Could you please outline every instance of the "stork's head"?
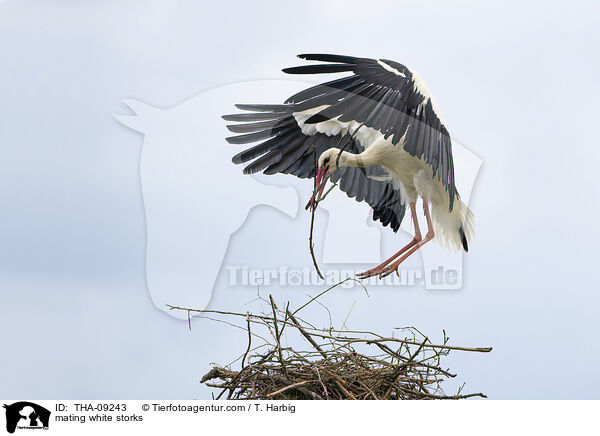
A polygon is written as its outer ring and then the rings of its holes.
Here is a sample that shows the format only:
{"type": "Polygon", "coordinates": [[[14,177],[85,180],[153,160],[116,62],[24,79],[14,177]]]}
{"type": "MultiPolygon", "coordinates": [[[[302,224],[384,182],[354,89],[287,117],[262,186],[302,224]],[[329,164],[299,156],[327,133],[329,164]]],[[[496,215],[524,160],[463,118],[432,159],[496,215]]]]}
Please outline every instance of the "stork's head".
{"type": "Polygon", "coordinates": [[[328,177],[342,165],[342,159],[344,156],[344,152],[337,148],[330,148],[321,154],[318,161],[318,170],[316,176],[316,189],[311,200],[306,207],[315,208],[317,203],[319,202],[322,196],[328,177]]]}
{"type": "Polygon", "coordinates": [[[345,157],[345,152],[337,148],[330,148],[322,153],[319,158],[318,164],[319,172],[323,172],[327,175],[332,173],[341,166],[344,166],[343,162],[345,157]]]}

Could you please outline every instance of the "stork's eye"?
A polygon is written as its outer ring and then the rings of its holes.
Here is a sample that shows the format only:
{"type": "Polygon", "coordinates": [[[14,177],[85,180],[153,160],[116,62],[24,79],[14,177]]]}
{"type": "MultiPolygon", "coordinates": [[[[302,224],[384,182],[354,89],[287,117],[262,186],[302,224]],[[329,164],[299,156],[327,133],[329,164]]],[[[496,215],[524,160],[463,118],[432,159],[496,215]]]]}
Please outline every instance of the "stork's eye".
{"type": "Polygon", "coordinates": [[[326,157],[324,160],[324,165],[327,165],[329,163],[330,159],[330,157],[326,157]]]}

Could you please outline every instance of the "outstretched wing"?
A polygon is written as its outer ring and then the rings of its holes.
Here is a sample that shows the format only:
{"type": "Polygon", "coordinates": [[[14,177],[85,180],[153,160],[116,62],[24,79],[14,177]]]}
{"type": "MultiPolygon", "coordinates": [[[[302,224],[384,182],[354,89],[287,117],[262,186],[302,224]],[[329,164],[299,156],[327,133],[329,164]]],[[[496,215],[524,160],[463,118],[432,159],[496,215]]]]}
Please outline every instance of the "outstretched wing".
{"type": "Polygon", "coordinates": [[[455,184],[451,140],[433,99],[426,85],[419,75],[400,63],[384,59],[380,60],[327,54],[303,54],[298,57],[307,60],[329,62],[325,64],[309,65],[283,69],[284,72],[292,74],[313,74],[351,72],[352,75],[312,87],[302,91],[289,98],[285,103],[294,104],[300,111],[315,110],[317,111],[303,122],[307,125],[335,121],[341,125],[354,122],[377,130],[387,139],[391,137],[394,144],[400,145],[410,154],[425,161],[432,169],[433,175],[441,181],[449,196],[449,209],[452,210],[454,199],[457,194],[455,184]]]}
{"type": "MultiPolygon", "coordinates": [[[[294,115],[303,109],[292,102],[284,105],[236,105],[239,109],[251,112],[222,116],[226,120],[240,123],[227,126],[229,130],[240,135],[227,138],[228,143],[239,144],[259,143],[235,155],[231,160],[237,164],[251,162],[244,169],[244,173],[249,174],[262,171],[266,174],[282,173],[295,175],[301,178],[315,177],[316,171],[316,162],[321,153],[333,146],[354,153],[359,153],[364,150],[349,133],[331,135],[316,133],[308,135],[303,132],[294,115]]],[[[385,171],[380,165],[366,168],[341,168],[333,174],[333,180],[339,183],[339,187],[350,197],[360,201],[365,201],[373,208],[373,220],[378,220],[385,226],[389,225],[396,233],[406,212],[401,188],[386,180],[371,178],[385,176],[385,171]]]]}

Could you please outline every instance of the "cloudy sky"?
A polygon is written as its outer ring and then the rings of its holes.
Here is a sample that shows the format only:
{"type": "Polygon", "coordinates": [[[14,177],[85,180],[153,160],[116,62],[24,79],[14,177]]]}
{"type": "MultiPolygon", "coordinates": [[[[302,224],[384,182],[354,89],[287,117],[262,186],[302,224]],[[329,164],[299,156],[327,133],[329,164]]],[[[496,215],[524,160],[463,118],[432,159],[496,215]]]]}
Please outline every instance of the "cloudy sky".
{"type": "MultiPolygon", "coordinates": [[[[447,362],[472,389],[496,398],[597,398],[600,384],[587,376],[589,369],[600,365],[600,350],[596,337],[600,299],[597,289],[597,248],[600,244],[597,170],[600,150],[595,130],[600,70],[596,52],[600,41],[600,8],[594,2],[546,3],[542,9],[536,2],[402,2],[396,1],[212,2],[211,6],[192,1],[98,2],[5,0],[0,3],[0,97],[0,329],[6,353],[0,364],[1,396],[16,398],[209,398],[209,391],[197,383],[211,362],[234,360],[245,339],[224,326],[196,319],[192,328],[155,307],[146,283],[146,222],[139,165],[145,136],[120,124],[112,114],[132,114],[121,101],[130,98],[160,109],[172,108],[225,86],[260,80],[285,80],[280,68],[295,65],[297,52],[327,52],[394,59],[418,69],[433,92],[454,138],[484,161],[469,203],[476,216],[477,235],[464,262],[463,288],[459,291],[439,292],[416,289],[376,289],[368,299],[358,291],[337,292],[330,301],[343,313],[353,304],[352,325],[386,330],[403,325],[414,325],[436,337],[444,328],[458,345],[494,346],[490,355],[456,355],[447,362]]],[[[283,213],[256,207],[227,247],[233,263],[253,255],[262,242],[274,259],[283,258],[292,265],[306,262],[306,235],[288,234],[286,239],[256,237],[287,226],[283,213]]],[[[229,290],[222,270],[210,306],[242,306],[253,298],[253,290],[229,290]]],[[[275,290],[279,298],[302,300],[301,291],[275,290]]],[[[219,155],[210,148],[228,145],[205,144],[207,165],[219,155]]],[[[204,107],[198,117],[214,115],[211,107],[204,107]]]]}

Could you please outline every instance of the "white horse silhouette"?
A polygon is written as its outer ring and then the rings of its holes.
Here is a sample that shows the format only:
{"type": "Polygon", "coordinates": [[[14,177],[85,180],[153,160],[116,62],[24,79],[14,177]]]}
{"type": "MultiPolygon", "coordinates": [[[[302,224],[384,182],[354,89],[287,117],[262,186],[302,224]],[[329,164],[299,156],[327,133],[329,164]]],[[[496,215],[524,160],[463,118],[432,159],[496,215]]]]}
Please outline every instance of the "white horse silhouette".
{"type": "MultiPolygon", "coordinates": [[[[231,235],[241,227],[253,207],[266,204],[294,218],[298,213],[298,191],[307,198],[312,183],[289,176],[242,175],[241,167],[231,163],[231,157],[240,150],[224,141],[228,133],[220,116],[235,111],[234,103],[275,103],[305,87],[307,83],[287,80],[271,80],[228,85],[205,92],[172,108],[162,110],[131,99],[123,100],[137,115],[115,115],[116,120],[145,135],[140,166],[147,227],[146,273],[148,287],[154,304],[165,311],[168,304],[199,309],[205,308],[208,304],[225,256],[231,235]]],[[[406,218],[401,226],[410,233],[395,234],[373,222],[369,217],[370,209],[366,204],[356,202],[335,190],[318,208],[327,212],[328,223],[317,228],[314,240],[323,240],[323,249],[316,247],[317,255],[322,253],[325,264],[354,264],[381,261],[381,246],[397,246],[399,237],[410,238],[411,222],[406,218]]],[[[455,165],[458,169],[457,184],[467,201],[481,163],[480,159],[455,142],[455,165]]],[[[427,288],[448,288],[447,283],[440,286],[430,282],[429,272],[443,264],[445,269],[461,270],[462,257],[432,245],[421,251],[427,288]]],[[[282,262],[285,256],[286,238],[302,238],[304,244],[308,228],[306,215],[294,220],[293,234],[275,235],[281,239],[282,262]]],[[[243,248],[254,260],[261,257],[260,237],[255,236],[253,246],[243,248]]],[[[268,234],[272,229],[252,228],[254,232],[268,234]]],[[[171,312],[174,316],[183,317],[182,312],[171,312]]],[[[459,280],[453,288],[461,288],[460,275],[459,280]]]]}

